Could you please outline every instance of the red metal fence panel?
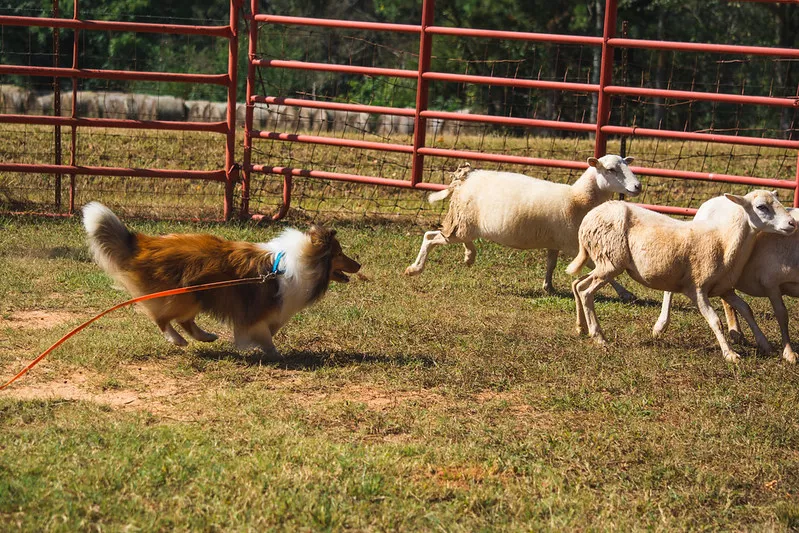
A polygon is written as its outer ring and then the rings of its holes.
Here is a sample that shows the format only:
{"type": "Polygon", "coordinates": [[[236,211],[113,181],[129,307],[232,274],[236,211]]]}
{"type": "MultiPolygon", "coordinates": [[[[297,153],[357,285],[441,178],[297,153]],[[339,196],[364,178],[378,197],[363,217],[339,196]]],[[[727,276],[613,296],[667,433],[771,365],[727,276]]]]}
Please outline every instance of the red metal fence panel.
{"type": "MultiPolygon", "coordinates": [[[[235,162],[235,138],[238,28],[240,0],[230,0],[228,25],[218,26],[183,25],[89,20],[79,19],[79,0],[73,0],[73,19],[14,16],[0,16],[0,26],[44,27],[68,29],[74,31],[74,39],[71,68],[10,65],[0,65],[0,74],[68,78],[72,79],[72,108],[70,117],[59,117],[60,99],[57,94],[54,103],[55,116],[38,116],[11,114],[0,115],[0,123],[53,125],[56,133],[55,144],[56,163],[23,164],[19,163],[2,163],[0,170],[7,172],[69,174],[71,178],[69,212],[74,212],[75,175],[121,176],[167,178],[187,178],[225,182],[224,216],[229,219],[233,213],[233,194],[238,172],[235,162]],[[225,122],[205,122],[92,118],[80,118],[77,113],[77,79],[132,80],[208,84],[220,85],[227,88],[227,108],[225,122]],[[76,131],[78,127],[145,129],[179,131],[198,131],[225,134],[226,140],[224,167],[215,171],[81,166],[76,159],[76,131]],[[180,35],[200,35],[228,40],[228,72],[217,74],[203,74],[79,68],[78,64],[79,36],[80,31],[141,32],[180,35]],[[61,164],[60,126],[68,126],[72,129],[70,165],[61,164]]],[[[56,206],[60,208],[60,181],[56,180],[56,206]]]]}
{"type": "MultiPolygon", "coordinates": [[[[687,52],[760,56],[770,58],[797,59],[799,50],[780,48],[661,41],[621,38],[616,36],[618,0],[606,0],[603,37],[541,34],[434,26],[435,0],[424,0],[420,25],[394,24],[306,18],[258,13],[258,0],[251,0],[250,42],[245,125],[242,213],[248,215],[251,172],[284,175],[283,206],[274,218],[284,217],[290,203],[293,177],[308,177],[429,190],[438,190],[444,185],[422,182],[422,164],[425,156],[430,156],[548,167],[585,169],[585,162],[429,147],[425,145],[426,120],[437,119],[530,128],[547,128],[563,132],[593,133],[595,156],[606,154],[608,137],[641,137],[799,150],[799,141],[768,138],[638,127],[611,123],[611,96],[657,98],[793,108],[799,107],[799,98],[763,96],[626,86],[614,79],[615,51],[621,49],[666,50],[687,52]],[[534,42],[574,44],[601,48],[601,66],[598,84],[482,76],[430,71],[431,41],[437,35],[484,39],[508,39],[534,42]],[[417,71],[279,59],[263,59],[258,55],[258,25],[284,25],[400,32],[419,35],[419,60],[417,71]],[[456,113],[428,110],[428,87],[432,82],[450,82],[598,94],[597,118],[595,123],[456,113]],[[291,69],[416,79],[416,107],[411,110],[399,108],[256,95],[255,78],[258,68],[266,68],[265,76],[269,76],[272,69],[291,69]],[[411,145],[257,130],[253,125],[253,106],[258,103],[413,117],[414,125],[411,145]],[[253,139],[268,139],[411,154],[412,162],[410,174],[406,180],[252,163],[253,139]]],[[[787,180],[715,173],[635,166],[633,170],[642,175],[689,180],[718,181],[726,183],[793,190],[793,204],[799,207],[799,174],[787,180]]],[[[649,205],[652,209],[674,214],[691,215],[695,209],[662,205],[649,205]]]]}

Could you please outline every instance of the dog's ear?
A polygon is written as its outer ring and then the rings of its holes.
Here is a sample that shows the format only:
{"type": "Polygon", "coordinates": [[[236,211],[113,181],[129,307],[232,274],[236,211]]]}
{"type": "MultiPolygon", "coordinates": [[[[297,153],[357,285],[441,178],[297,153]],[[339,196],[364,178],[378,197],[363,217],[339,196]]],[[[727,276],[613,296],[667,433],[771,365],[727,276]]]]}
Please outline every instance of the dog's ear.
{"type": "Polygon", "coordinates": [[[324,247],[329,245],[336,234],[335,230],[328,229],[322,226],[314,224],[309,230],[308,233],[311,239],[312,245],[316,247],[324,247]]]}

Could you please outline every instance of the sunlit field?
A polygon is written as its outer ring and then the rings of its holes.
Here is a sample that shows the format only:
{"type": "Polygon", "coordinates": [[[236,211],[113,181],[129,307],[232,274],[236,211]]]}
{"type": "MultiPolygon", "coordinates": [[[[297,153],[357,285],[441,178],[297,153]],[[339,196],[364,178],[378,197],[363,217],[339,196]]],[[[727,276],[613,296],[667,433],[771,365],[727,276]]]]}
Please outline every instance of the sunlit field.
{"type": "MultiPolygon", "coordinates": [[[[605,350],[574,334],[574,306],[563,261],[556,272],[554,297],[542,292],[544,254],[479,243],[476,265],[465,267],[461,247],[437,248],[422,276],[410,279],[400,274],[417,252],[423,228],[415,224],[358,219],[332,221],[344,248],[364,265],[348,285],[334,284],[323,301],[294,317],[275,339],[286,361],[264,365],[232,346],[230,329],[205,318],[200,325],[222,335],[214,344],[192,343],[185,351],[170,346],[142,313],[126,308],[103,318],[72,339],[0,395],[0,522],[5,530],[392,530],[727,530],[786,531],[799,528],[799,371],[776,355],[758,356],[753,345],[736,346],[744,356],[739,364],[726,364],[709,327],[685,299],[676,298],[672,327],[662,340],[653,340],[649,332],[657,316],[659,294],[641,288],[625,276],[620,279],[640,300],[622,305],[612,292],[603,292],[596,309],[610,343],[605,350]]],[[[126,298],[89,258],[79,220],[6,215],[0,219],[0,370],[6,380],[74,326],[126,298]]],[[[131,228],[148,233],[207,231],[228,238],[265,241],[289,224],[307,226],[301,216],[280,224],[168,222],[126,218],[131,228]]],[[[757,318],[773,345],[780,338],[768,301],[751,300],[757,318]]]]}

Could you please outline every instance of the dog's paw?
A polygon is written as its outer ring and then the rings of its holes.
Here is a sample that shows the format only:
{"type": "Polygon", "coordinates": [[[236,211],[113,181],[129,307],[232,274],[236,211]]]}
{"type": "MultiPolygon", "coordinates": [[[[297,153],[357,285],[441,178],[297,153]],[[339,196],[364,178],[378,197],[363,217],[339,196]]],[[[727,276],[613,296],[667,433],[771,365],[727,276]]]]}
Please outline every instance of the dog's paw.
{"type": "Polygon", "coordinates": [[[285,360],[284,356],[274,347],[270,349],[261,349],[256,352],[256,356],[259,361],[264,362],[281,362],[285,360]]]}

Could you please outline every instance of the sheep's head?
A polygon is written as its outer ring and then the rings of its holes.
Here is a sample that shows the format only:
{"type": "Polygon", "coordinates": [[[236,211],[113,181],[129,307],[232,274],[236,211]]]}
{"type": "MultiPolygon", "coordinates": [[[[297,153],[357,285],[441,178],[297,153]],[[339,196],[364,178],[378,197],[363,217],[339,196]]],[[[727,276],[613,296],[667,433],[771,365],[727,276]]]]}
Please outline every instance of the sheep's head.
{"type": "Polygon", "coordinates": [[[589,166],[596,168],[596,175],[597,185],[600,190],[616,193],[636,196],[641,193],[642,186],[636,175],[632,172],[628,165],[632,163],[634,159],[630,157],[623,158],[617,155],[606,155],[598,159],[593,157],[587,159],[589,166]]]}
{"type": "Polygon", "coordinates": [[[742,207],[752,228],[760,231],[785,235],[793,233],[797,227],[797,222],[779,201],[776,195],[776,191],[756,190],[744,196],[729,194],[723,196],[742,207]]]}

